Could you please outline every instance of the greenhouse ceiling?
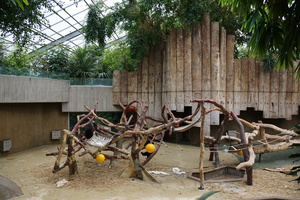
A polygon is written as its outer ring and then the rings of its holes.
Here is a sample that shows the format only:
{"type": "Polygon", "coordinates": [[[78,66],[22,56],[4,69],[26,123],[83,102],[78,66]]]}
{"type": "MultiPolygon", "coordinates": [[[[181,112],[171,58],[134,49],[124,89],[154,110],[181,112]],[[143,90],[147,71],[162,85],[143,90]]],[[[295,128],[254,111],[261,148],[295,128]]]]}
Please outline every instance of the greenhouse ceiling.
{"type": "MultiPolygon", "coordinates": [[[[28,44],[29,52],[39,50],[46,50],[54,46],[61,45],[68,45],[71,49],[78,46],[83,46],[85,42],[83,33],[81,28],[84,26],[87,14],[89,10],[89,6],[95,4],[98,0],[65,0],[61,1],[57,0],[52,0],[55,6],[52,9],[50,13],[45,14],[45,17],[49,23],[49,25],[44,24],[40,30],[36,30],[40,37],[33,37],[28,44]]],[[[8,51],[12,51],[14,48],[13,34],[8,34],[2,39],[5,46],[8,51]]],[[[115,33],[112,38],[108,39],[107,43],[124,37],[125,34],[115,33]]],[[[115,3],[121,0],[102,0],[108,7],[113,5],[115,3]]]]}

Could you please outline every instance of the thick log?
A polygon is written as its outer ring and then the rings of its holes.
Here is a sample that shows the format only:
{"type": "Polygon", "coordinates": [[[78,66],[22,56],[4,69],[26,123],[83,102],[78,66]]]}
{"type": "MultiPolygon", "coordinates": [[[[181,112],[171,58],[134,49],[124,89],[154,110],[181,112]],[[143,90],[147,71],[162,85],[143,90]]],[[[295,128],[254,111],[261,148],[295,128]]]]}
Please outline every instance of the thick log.
{"type": "Polygon", "coordinates": [[[113,101],[113,105],[119,105],[119,103],[121,99],[121,74],[120,70],[115,70],[113,73],[113,87],[112,89],[113,93],[112,92],[113,99],[112,97],[113,101]]]}
{"type": "Polygon", "coordinates": [[[242,72],[241,64],[241,60],[239,60],[235,59],[234,62],[234,66],[233,64],[234,70],[234,92],[233,97],[234,95],[233,112],[236,113],[238,115],[240,114],[241,106],[241,83],[242,85],[241,78],[241,70],[242,72]]]}
{"type": "Polygon", "coordinates": [[[175,82],[176,86],[176,111],[179,112],[184,112],[184,44],[183,31],[182,29],[178,29],[177,32],[176,51],[177,54],[176,59],[176,84],[175,82]]]}
{"type": "MultiPolygon", "coordinates": [[[[211,57],[211,36],[210,29],[211,31],[210,22],[210,14],[206,13],[203,18],[202,22],[201,35],[202,41],[201,39],[202,57],[202,67],[201,88],[201,94],[202,92],[201,98],[206,99],[212,98],[211,97],[210,93],[211,89],[211,71],[210,73],[211,63],[210,59],[211,57]]],[[[205,131],[204,135],[210,135],[210,114],[206,116],[204,131],[205,131]]]]}
{"type": "MultiPolygon", "coordinates": [[[[192,32],[192,52],[191,59],[192,81],[192,99],[197,99],[201,98],[201,93],[202,67],[202,53],[201,30],[201,24],[199,23],[193,27],[192,32]]],[[[196,104],[192,104],[192,112],[194,112],[196,108],[196,104]]],[[[195,118],[197,118],[192,120],[195,120],[200,117],[201,113],[199,112],[195,118]]],[[[194,126],[199,127],[200,127],[200,123],[198,123],[194,126]]]]}
{"type": "Polygon", "coordinates": [[[234,87],[234,70],[233,66],[234,60],[234,46],[235,36],[233,35],[228,35],[227,37],[227,41],[226,46],[227,44],[226,63],[227,67],[226,72],[226,102],[225,107],[229,110],[233,110],[234,100],[234,95],[233,91],[234,87]]]}
{"type": "MultiPolygon", "coordinates": [[[[186,27],[184,30],[184,75],[183,73],[184,79],[184,89],[183,87],[184,93],[184,106],[191,106],[190,100],[193,99],[192,92],[193,89],[192,84],[192,32],[191,28],[186,27]]],[[[197,79],[199,78],[198,76],[197,79]]]]}
{"type": "MultiPolygon", "coordinates": [[[[221,86],[221,82],[220,57],[220,36],[219,23],[217,22],[211,22],[211,40],[210,63],[211,61],[210,68],[210,72],[211,80],[210,85],[211,87],[207,90],[210,90],[210,97],[211,99],[215,99],[217,102],[221,102],[220,95],[221,86]]],[[[215,125],[219,125],[219,112],[212,112],[210,115],[210,124],[215,125]]]]}

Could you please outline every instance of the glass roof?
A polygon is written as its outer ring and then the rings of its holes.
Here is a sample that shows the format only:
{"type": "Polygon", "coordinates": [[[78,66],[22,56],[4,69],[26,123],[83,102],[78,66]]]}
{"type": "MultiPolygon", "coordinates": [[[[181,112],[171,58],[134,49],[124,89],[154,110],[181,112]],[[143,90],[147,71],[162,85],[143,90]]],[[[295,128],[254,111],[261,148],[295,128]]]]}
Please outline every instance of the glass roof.
{"type": "MultiPolygon", "coordinates": [[[[57,45],[67,45],[72,48],[78,46],[83,46],[85,42],[83,33],[82,32],[82,27],[85,23],[87,14],[89,10],[89,6],[95,4],[98,0],[76,0],[76,2],[73,0],[66,0],[62,1],[56,0],[51,0],[54,2],[55,6],[52,11],[45,14],[48,24],[44,24],[41,30],[35,30],[39,36],[32,37],[28,45],[29,51],[38,50],[45,50],[57,45]]],[[[12,34],[8,34],[3,38],[2,38],[7,50],[11,51],[14,47],[13,37],[12,34]]],[[[119,39],[125,35],[120,33],[115,33],[112,38],[107,39],[107,43],[119,39]]],[[[122,1],[120,0],[102,0],[107,6],[112,6],[114,3],[122,1]]]]}

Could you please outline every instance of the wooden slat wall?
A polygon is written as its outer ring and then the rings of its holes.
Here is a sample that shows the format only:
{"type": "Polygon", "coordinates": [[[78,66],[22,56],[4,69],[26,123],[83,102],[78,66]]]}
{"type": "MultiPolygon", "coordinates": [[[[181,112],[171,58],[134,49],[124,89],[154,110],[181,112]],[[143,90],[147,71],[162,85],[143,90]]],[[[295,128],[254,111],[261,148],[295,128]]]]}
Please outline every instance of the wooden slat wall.
{"type": "MultiPolygon", "coordinates": [[[[116,105],[120,102],[126,105],[133,100],[137,99],[150,106],[149,107],[148,115],[160,118],[162,107],[166,101],[172,110],[179,112],[184,112],[185,106],[192,106],[192,111],[195,111],[195,104],[191,104],[189,100],[202,98],[205,99],[213,99],[220,103],[229,110],[233,110],[238,116],[241,110],[246,110],[248,106],[263,112],[263,118],[282,118],[291,119],[293,115],[297,115],[300,102],[300,85],[292,71],[283,70],[268,72],[262,69],[263,64],[254,58],[234,59],[234,36],[226,35],[226,30],[222,27],[220,27],[218,22],[210,22],[210,15],[205,15],[202,22],[191,28],[172,30],[167,40],[151,50],[148,56],[144,57],[138,68],[138,72],[115,71],[113,85],[113,104],[116,105]]],[[[219,113],[215,112],[206,117],[205,129],[206,129],[205,135],[209,134],[209,126],[215,124],[219,124],[219,113]]]]}

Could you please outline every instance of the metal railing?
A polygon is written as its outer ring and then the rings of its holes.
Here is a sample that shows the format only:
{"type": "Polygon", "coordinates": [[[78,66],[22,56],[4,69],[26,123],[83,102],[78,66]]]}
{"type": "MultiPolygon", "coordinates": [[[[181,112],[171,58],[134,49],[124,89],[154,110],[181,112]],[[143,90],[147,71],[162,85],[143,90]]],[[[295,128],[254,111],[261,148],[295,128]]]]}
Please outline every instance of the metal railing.
{"type": "Polygon", "coordinates": [[[75,78],[71,77],[67,74],[63,73],[58,73],[50,72],[43,70],[31,69],[27,68],[7,67],[1,67],[0,65],[0,75],[5,75],[18,76],[29,77],[46,78],[64,80],[68,80],[70,81],[70,85],[85,85],[106,86],[112,86],[112,79],[106,78],[75,78]]]}

